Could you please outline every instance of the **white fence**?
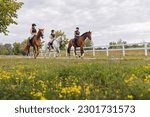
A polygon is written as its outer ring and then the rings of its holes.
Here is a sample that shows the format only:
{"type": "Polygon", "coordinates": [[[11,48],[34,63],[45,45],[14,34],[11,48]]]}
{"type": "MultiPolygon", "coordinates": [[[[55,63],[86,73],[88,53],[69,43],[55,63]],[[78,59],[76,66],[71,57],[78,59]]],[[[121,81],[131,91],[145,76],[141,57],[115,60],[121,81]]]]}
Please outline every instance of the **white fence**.
{"type": "Polygon", "coordinates": [[[150,42],[145,42],[143,43],[134,43],[126,44],[116,45],[112,45],[98,46],[89,47],[85,47],[85,49],[91,49],[92,53],[93,51],[93,56],[96,56],[96,52],[106,52],[106,55],[109,56],[109,52],[114,51],[122,51],[122,55],[125,56],[126,55],[126,51],[132,50],[130,51],[135,50],[143,50],[145,56],[148,56],[148,51],[150,48],[149,46],[148,48],[148,44],[150,44],[150,42]],[[132,47],[135,45],[136,45],[140,47],[134,47],[136,48],[132,47]],[[121,47],[119,48],[113,48],[115,47],[121,47]],[[97,49],[97,48],[101,48],[102,49],[97,49]],[[111,49],[112,48],[114,49],[111,49]]]}
{"type": "MultiPolygon", "coordinates": [[[[97,56],[96,55],[96,52],[106,52],[106,56],[109,56],[110,54],[110,52],[115,51],[113,52],[118,51],[122,51],[122,56],[126,56],[126,51],[142,50],[143,50],[143,54],[146,56],[148,56],[148,50],[150,50],[150,47],[148,47],[148,44],[150,44],[150,42],[145,42],[143,43],[132,43],[128,44],[114,45],[106,45],[98,46],[88,47],[84,47],[84,50],[87,52],[91,52],[93,57],[97,56]],[[138,45],[138,47],[133,47],[134,45],[138,45]]],[[[41,52],[41,56],[45,55],[44,54],[44,50],[42,51],[41,52]]],[[[77,48],[77,52],[79,52],[80,48],[77,48]]],[[[73,54],[74,56],[74,52],[72,47],[71,52],[72,50],[73,54]]],[[[67,47],[66,49],[66,57],[67,55],[67,47]]]]}

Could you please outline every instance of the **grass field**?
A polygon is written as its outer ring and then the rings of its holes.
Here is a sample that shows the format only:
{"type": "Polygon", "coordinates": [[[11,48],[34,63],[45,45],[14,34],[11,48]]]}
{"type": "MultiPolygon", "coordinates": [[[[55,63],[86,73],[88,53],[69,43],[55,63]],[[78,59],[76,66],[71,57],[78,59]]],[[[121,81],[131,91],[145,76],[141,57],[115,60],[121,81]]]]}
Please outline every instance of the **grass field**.
{"type": "Polygon", "coordinates": [[[89,60],[87,59],[83,60],[77,59],[62,59],[64,60],[58,59],[39,59],[35,60],[31,58],[8,58],[0,57],[0,99],[32,99],[30,100],[59,99],[63,100],[70,99],[88,100],[91,99],[125,99],[150,99],[150,61],[146,60],[120,60],[104,59],[106,60],[100,59],[93,59],[89,60]]]}

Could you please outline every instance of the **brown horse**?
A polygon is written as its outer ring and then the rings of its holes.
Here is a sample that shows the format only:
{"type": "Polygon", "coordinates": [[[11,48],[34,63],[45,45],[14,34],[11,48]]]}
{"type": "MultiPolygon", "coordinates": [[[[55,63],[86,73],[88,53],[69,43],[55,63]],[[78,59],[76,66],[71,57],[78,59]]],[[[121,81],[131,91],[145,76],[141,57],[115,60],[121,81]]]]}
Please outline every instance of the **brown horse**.
{"type": "Polygon", "coordinates": [[[77,41],[77,45],[75,44],[73,39],[70,40],[68,46],[67,50],[69,57],[70,55],[70,50],[73,45],[74,48],[74,52],[77,57],[76,48],[79,47],[80,47],[81,57],[81,59],[84,55],[84,48],[83,50],[84,45],[84,42],[88,37],[91,41],[91,36],[92,32],[88,31],[90,32],[87,32],[83,34],[80,36],[79,37],[77,41]]]}
{"type": "Polygon", "coordinates": [[[41,44],[41,36],[43,39],[44,29],[39,29],[38,33],[36,34],[38,35],[36,35],[32,38],[31,43],[28,41],[23,51],[24,53],[25,51],[25,53],[28,57],[30,50],[30,46],[32,46],[34,50],[34,58],[36,59],[39,54],[40,51],[39,51],[41,44]]]}

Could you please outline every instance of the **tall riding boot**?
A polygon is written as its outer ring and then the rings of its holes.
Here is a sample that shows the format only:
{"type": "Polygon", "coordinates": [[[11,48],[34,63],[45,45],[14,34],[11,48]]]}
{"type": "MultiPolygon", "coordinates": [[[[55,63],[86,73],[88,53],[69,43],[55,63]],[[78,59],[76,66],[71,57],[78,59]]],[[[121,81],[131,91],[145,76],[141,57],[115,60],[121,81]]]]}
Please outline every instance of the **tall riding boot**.
{"type": "Polygon", "coordinates": [[[75,44],[77,47],[77,39],[75,39],[75,44]]]}

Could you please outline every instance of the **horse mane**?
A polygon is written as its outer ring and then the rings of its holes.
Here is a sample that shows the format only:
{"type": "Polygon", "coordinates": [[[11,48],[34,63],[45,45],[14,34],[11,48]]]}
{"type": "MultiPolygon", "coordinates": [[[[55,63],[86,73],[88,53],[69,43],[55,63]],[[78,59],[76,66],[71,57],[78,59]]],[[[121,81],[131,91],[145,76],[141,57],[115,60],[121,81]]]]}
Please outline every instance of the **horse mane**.
{"type": "Polygon", "coordinates": [[[87,34],[89,32],[86,32],[81,35],[82,36],[83,36],[87,34]]]}

